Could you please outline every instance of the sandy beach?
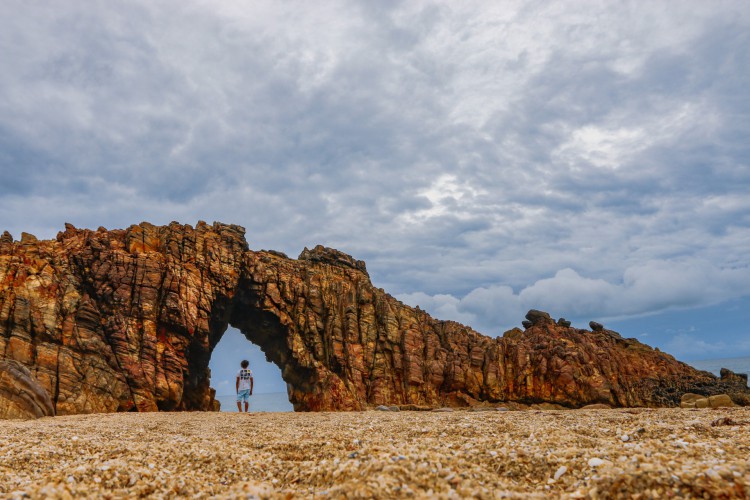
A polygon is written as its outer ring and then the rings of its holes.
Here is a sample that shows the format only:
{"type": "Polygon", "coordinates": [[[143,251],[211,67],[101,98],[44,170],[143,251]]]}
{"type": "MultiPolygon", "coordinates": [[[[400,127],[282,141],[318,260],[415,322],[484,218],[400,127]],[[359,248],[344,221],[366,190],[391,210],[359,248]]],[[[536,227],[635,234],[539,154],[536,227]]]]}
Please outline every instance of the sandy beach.
{"type": "Polygon", "coordinates": [[[670,498],[750,498],[750,408],[713,409],[635,409],[555,411],[350,412],[334,413],[137,413],[101,414],[0,422],[0,495],[5,498],[135,497],[174,498],[343,498],[347,497],[486,498],[670,498]]]}

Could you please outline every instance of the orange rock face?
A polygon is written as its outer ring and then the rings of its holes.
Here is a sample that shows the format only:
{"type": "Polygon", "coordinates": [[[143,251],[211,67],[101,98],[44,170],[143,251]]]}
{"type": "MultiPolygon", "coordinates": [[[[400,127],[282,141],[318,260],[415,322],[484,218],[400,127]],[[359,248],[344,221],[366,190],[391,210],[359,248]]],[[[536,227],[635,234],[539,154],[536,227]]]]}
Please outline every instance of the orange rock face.
{"type": "Polygon", "coordinates": [[[143,223],[124,230],[79,230],[69,225],[52,241],[40,241],[25,233],[19,243],[6,233],[0,239],[0,359],[14,360],[28,368],[35,382],[48,393],[57,414],[122,411],[218,410],[208,368],[211,353],[229,324],[237,328],[281,368],[295,410],[359,410],[371,405],[470,405],[482,402],[554,403],[569,407],[600,403],[616,406],[676,406],[683,392],[734,395],[735,401],[747,401],[747,388],[735,379],[722,380],[679,362],[668,355],[604,329],[593,332],[571,328],[564,320],[556,323],[543,313],[530,314],[527,330],[514,329],[501,338],[489,338],[455,322],[435,320],[419,309],[409,307],[372,285],[364,263],[335,250],[318,247],[304,251],[296,261],[277,252],[249,250],[240,226],[198,223],[196,227],[174,223],[161,227],[143,223]]]}

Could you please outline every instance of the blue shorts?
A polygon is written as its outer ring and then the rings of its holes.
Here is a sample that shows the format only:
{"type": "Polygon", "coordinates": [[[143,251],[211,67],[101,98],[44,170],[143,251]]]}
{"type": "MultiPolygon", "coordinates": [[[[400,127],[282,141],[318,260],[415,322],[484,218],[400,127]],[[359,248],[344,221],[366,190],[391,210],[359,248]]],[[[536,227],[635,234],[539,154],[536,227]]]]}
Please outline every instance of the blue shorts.
{"type": "Polygon", "coordinates": [[[237,393],[237,402],[249,402],[250,392],[249,388],[245,390],[242,390],[237,393]]]}

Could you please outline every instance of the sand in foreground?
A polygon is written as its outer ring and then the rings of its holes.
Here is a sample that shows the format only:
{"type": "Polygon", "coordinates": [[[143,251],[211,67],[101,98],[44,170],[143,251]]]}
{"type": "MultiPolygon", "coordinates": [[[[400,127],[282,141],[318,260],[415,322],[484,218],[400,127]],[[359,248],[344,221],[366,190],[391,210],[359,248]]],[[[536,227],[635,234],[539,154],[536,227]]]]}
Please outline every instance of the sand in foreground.
{"type": "Polygon", "coordinates": [[[409,497],[447,498],[472,496],[480,498],[537,497],[589,498],[632,497],[639,493],[645,498],[692,497],[750,498],[750,407],[711,410],[649,409],[503,412],[498,411],[298,413],[199,413],[103,414],[0,422],[0,497],[131,497],[135,496],[204,498],[409,497]]]}

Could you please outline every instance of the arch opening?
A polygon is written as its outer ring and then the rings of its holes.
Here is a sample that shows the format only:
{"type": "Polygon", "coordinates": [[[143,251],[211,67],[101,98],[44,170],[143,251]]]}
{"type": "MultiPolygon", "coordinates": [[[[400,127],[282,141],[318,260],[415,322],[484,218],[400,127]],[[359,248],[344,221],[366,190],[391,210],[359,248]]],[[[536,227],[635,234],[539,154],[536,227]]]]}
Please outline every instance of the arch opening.
{"type": "MultiPolygon", "coordinates": [[[[254,364],[250,358],[257,389],[260,382],[252,364],[264,369],[263,376],[268,375],[273,381],[271,387],[282,388],[290,404],[287,409],[303,410],[307,408],[300,400],[305,394],[319,390],[314,386],[317,379],[315,371],[301,365],[289,346],[289,337],[287,329],[277,315],[259,306],[263,302],[254,284],[248,280],[241,280],[233,298],[220,298],[213,303],[210,321],[210,333],[203,343],[196,340],[187,349],[187,372],[185,380],[181,409],[191,410],[210,408],[210,401],[218,395],[222,410],[236,408],[236,401],[225,396],[235,395],[235,377],[241,360],[255,352],[258,356],[254,364]],[[223,354],[224,346],[219,350],[217,360],[212,362],[215,350],[225,336],[227,329],[231,328],[227,349],[231,351],[233,346],[237,353],[223,354]],[[277,368],[269,367],[269,363],[277,368]]],[[[254,397],[261,392],[254,392],[254,397]]]]}
{"type": "Polygon", "coordinates": [[[250,341],[237,328],[229,327],[224,333],[220,341],[213,348],[209,362],[210,376],[210,385],[216,390],[215,399],[221,403],[221,411],[236,412],[236,374],[240,366],[240,360],[247,359],[250,363],[250,368],[253,372],[254,378],[254,391],[250,401],[250,411],[293,411],[293,406],[289,401],[286,382],[282,378],[281,370],[277,364],[269,360],[259,345],[250,341]]]}

